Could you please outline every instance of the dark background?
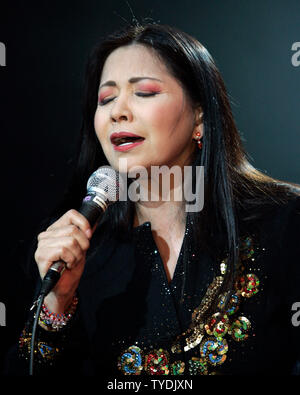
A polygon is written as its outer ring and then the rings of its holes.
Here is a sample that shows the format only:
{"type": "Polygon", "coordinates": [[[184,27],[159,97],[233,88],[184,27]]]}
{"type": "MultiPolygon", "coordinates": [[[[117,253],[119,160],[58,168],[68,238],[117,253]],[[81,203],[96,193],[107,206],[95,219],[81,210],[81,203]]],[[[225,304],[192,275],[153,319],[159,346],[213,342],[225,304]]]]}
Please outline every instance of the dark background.
{"type": "Polygon", "coordinates": [[[72,170],[73,160],[81,122],[81,91],[84,68],[88,52],[100,37],[124,25],[124,20],[131,21],[134,14],[137,19],[150,18],[156,22],[173,25],[196,37],[212,54],[224,78],[232,103],[234,115],[245,145],[255,167],[276,178],[300,184],[299,160],[300,156],[300,66],[296,67],[291,62],[293,42],[300,42],[300,0],[225,0],[206,1],[198,0],[128,0],[94,0],[42,2],[26,1],[0,2],[0,41],[6,45],[6,66],[0,68],[1,178],[1,222],[0,301],[6,305],[6,327],[0,327],[0,346],[4,352],[14,339],[20,324],[18,306],[22,305],[22,279],[19,275],[19,267],[23,264],[22,257],[14,253],[32,237],[37,226],[58,201],[72,170]]]}

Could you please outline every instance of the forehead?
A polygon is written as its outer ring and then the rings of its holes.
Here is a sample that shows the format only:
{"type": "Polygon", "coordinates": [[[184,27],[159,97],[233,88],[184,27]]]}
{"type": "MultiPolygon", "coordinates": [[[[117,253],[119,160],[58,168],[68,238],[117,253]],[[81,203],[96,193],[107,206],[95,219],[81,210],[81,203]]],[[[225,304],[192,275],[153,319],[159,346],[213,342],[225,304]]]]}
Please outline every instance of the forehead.
{"type": "Polygon", "coordinates": [[[151,49],[139,44],[135,44],[133,45],[125,46],[118,48],[111,53],[105,61],[101,76],[101,82],[110,79],[114,80],[117,79],[127,79],[133,76],[141,76],[145,75],[153,77],[158,77],[163,75],[171,77],[165,65],[158,57],[154,50],[151,49]]]}

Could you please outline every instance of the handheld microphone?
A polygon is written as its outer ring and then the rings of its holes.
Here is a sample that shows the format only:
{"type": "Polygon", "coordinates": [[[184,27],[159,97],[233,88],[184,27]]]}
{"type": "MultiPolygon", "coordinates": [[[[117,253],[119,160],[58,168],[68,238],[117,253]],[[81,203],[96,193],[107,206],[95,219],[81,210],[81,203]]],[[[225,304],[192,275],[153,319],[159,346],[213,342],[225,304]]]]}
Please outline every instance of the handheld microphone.
{"type": "MultiPolygon", "coordinates": [[[[115,202],[119,199],[120,191],[124,191],[124,182],[119,173],[117,173],[112,167],[104,166],[96,170],[90,177],[87,184],[87,194],[83,200],[82,204],[79,210],[80,213],[84,215],[89,222],[90,226],[93,227],[100,219],[110,204],[115,202]]],[[[60,278],[66,266],[65,262],[61,261],[56,261],[51,266],[43,279],[40,292],[40,296],[45,297],[54,287],[60,278]]]]}

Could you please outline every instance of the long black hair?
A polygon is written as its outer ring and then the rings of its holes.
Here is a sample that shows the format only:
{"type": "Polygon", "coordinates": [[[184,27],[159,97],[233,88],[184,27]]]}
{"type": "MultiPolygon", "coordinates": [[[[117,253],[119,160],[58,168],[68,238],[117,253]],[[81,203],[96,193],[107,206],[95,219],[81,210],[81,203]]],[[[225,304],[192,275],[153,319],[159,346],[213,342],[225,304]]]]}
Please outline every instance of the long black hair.
{"type": "MultiPolygon", "coordinates": [[[[104,63],[111,52],[122,46],[138,44],[151,48],[167,67],[169,71],[181,84],[194,106],[201,106],[203,112],[204,134],[202,139],[203,145],[202,150],[198,150],[193,165],[204,166],[204,185],[205,197],[203,211],[193,214],[193,236],[210,251],[228,251],[228,268],[221,292],[232,287],[238,260],[238,243],[241,232],[252,222],[257,220],[269,210],[294,198],[299,191],[295,185],[271,178],[254,168],[249,161],[233,118],[230,103],[224,82],[211,55],[201,43],[189,35],[173,27],[153,23],[137,24],[126,27],[104,38],[94,47],[89,56],[86,68],[82,102],[83,120],[74,176],[61,205],[55,214],[61,214],[70,208],[79,207],[86,190],[86,182],[91,173],[101,165],[108,164],[94,129],[94,116],[97,105],[97,97],[100,79],[104,63]]],[[[109,207],[107,214],[110,231],[126,234],[131,224],[133,206],[132,202],[119,202],[109,207]]]]}

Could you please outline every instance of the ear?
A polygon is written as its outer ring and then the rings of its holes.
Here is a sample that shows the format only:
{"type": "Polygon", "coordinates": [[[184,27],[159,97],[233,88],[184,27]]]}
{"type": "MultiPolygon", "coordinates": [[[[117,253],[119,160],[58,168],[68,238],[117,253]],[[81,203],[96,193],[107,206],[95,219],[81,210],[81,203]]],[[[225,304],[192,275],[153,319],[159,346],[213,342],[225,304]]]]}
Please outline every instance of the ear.
{"type": "Polygon", "coordinates": [[[201,137],[203,136],[203,111],[201,107],[197,107],[194,111],[194,125],[193,134],[193,138],[196,138],[197,135],[199,139],[199,132],[201,137]]]}

